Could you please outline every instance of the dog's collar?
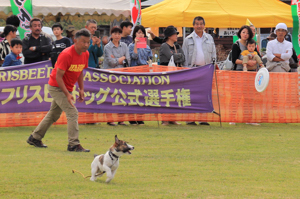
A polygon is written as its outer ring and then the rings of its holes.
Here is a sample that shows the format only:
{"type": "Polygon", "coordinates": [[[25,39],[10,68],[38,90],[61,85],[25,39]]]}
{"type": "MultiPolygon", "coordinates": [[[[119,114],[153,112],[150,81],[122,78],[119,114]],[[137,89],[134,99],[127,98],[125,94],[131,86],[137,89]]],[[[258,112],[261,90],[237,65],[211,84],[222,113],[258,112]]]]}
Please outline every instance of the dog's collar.
{"type": "Polygon", "coordinates": [[[116,158],[118,159],[120,157],[114,154],[110,151],[109,150],[109,155],[112,161],[114,156],[116,158]],[[112,156],[113,156],[113,157],[112,158],[112,156]]]}

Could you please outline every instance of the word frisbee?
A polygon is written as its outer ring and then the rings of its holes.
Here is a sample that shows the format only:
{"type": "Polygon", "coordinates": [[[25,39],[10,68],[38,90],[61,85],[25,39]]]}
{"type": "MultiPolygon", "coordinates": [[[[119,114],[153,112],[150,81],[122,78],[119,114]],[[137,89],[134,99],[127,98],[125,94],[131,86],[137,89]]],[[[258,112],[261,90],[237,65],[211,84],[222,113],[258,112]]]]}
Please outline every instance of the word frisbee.
{"type": "Polygon", "coordinates": [[[255,79],[255,87],[258,92],[262,92],[267,88],[269,81],[269,73],[267,69],[265,68],[261,68],[257,73],[255,79]]]}

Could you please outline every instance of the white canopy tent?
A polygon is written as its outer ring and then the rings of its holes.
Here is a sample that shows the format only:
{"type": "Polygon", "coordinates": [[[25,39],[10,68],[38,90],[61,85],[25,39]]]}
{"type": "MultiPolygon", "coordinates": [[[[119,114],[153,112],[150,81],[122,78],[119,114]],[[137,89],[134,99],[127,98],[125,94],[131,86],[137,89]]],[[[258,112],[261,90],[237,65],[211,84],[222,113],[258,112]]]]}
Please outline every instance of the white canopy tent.
{"type": "MultiPolygon", "coordinates": [[[[126,17],[130,16],[130,0],[32,0],[33,10],[33,16],[41,15],[45,16],[50,15],[56,15],[60,13],[63,15],[69,14],[70,15],[80,14],[82,15],[87,14],[92,15],[96,13],[100,15],[105,14],[109,16],[113,15],[117,16],[122,15],[126,17]]],[[[10,0],[0,0],[0,10],[1,16],[9,14],[11,10],[10,0]]]]}

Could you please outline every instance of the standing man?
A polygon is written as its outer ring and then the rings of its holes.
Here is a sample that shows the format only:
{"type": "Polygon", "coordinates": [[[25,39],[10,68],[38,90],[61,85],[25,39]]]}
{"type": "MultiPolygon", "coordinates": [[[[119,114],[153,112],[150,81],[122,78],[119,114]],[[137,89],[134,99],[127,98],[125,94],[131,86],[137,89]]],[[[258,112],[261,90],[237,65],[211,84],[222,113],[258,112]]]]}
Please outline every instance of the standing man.
{"type": "MultiPolygon", "coordinates": [[[[199,16],[198,16],[194,18],[193,22],[193,26],[194,30],[190,35],[185,38],[182,48],[183,51],[185,56],[185,60],[184,67],[199,67],[212,63],[215,58],[216,60],[216,51],[214,41],[211,35],[205,33],[205,21],[203,17],[199,16]]],[[[206,122],[199,122],[200,125],[210,125],[206,122]]],[[[196,123],[194,122],[189,122],[186,124],[191,125],[196,125],[196,123]]]]}
{"type": "Polygon", "coordinates": [[[67,37],[70,41],[70,44],[73,45],[74,43],[72,38],[73,38],[75,34],[73,33],[76,32],[75,27],[72,25],[68,25],[66,31],[67,37]]]}
{"type": "Polygon", "coordinates": [[[122,30],[121,40],[119,41],[126,43],[127,46],[129,46],[133,41],[132,37],[130,36],[132,31],[133,24],[131,22],[125,21],[121,23],[120,26],[122,30]]]}
{"type": "Polygon", "coordinates": [[[266,48],[267,59],[266,68],[271,72],[289,72],[291,69],[289,63],[289,59],[292,57],[293,53],[293,46],[291,42],[285,40],[285,37],[288,33],[286,24],[284,23],[280,23],[276,25],[275,34],[277,35],[276,39],[272,40],[267,43],[267,50],[266,48]]]}
{"type": "Polygon", "coordinates": [[[205,22],[203,17],[199,16],[196,16],[193,21],[193,26],[194,30],[189,36],[188,35],[184,41],[182,48],[184,52],[185,56],[185,62],[184,66],[187,67],[193,67],[202,66],[213,62],[213,59],[216,59],[216,51],[214,41],[211,35],[208,34],[204,32],[205,26],[205,22]]]}
{"type": "Polygon", "coordinates": [[[26,64],[38,62],[46,60],[48,60],[50,56],[50,53],[52,49],[52,43],[51,38],[47,37],[44,33],[41,32],[42,26],[42,21],[38,18],[33,18],[30,20],[30,24],[31,34],[24,38],[22,42],[23,44],[23,51],[22,51],[25,58],[24,64],[26,64]]]}
{"type": "Polygon", "coordinates": [[[69,143],[67,149],[68,151],[85,152],[91,151],[83,148],[80,143],[78,137],[79,137],[78,118],[78,111],[74,105],[75,100],[72,94],[73,88],[75,83],[78,82],[79,88],[79,96],[78,101],[83,103],[84,97],[83,69],[88,67],[89,52],[87,50],[90,44],[90,35],[89,31],[85,29],[82,29],[75,34],[75,44],[63,51],[58,58],[49,80],[48,85],[49,92],[53,99],[49,112],[47,114],[30,136],[27,141],[27,143],[36,147],[44,148],[48,147],[42,143],[42,139],[51,125],[59,119],[63,110],[66,114],[68,125],[68,139],[69,143]]]}
{"type": "Polygon", "coordinates": [[[92,68],[98,68],[99,66],[99,56],[100,58],[103,54],[103,51],[101,47],[101,39],[94,35],[97,29],[97,23],[95,20],[91,19],[89,19],[86,23],[86,24],[85,28],[90,31],[90,33],[92,36],[88,50],[90,54],[89,59],[89,64],[88,66],[92,68]]]}

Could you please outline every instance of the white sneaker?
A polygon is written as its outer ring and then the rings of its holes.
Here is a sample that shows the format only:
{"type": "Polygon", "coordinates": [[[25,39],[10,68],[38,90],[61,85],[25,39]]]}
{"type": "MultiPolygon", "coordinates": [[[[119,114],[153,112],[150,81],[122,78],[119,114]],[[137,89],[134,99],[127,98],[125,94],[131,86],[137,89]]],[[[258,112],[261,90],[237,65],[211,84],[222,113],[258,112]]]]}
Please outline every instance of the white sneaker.
{"type": "Polygon", "coordinates": [[[256,126],[260,126],[260,124],[258,123],[247,123],[245,124],[256,126]]]}
{"type": "Polygon", "coordinates": [[[229,125],[236,125],[236,123],[234,122],[230,122],[229,125]]]}

